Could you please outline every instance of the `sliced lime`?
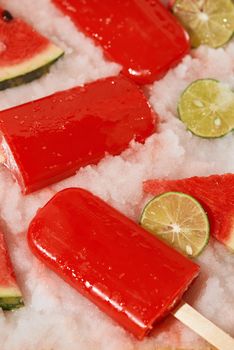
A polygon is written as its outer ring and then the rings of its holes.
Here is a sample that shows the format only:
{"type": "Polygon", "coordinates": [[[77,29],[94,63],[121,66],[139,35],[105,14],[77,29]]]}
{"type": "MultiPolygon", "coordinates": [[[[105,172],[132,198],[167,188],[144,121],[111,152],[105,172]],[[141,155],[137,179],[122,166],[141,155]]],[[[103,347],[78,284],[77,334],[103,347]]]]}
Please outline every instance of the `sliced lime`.
{"type": "Polygon", "coordinates": [[[183,193],[173,192],[167,192],[152,199],[144,208],[140,221],[141,225],[148,231],[154,234],[187,256],[194,257],[200,254],[208,243],[209,237],[209,223],[207,215],[202,207],[194,198],[183,193]]]}
{"type": "Polygon", "coordinates": [[[209,79],[204,79],[202,80],[197,80],[188,86],[181,96],[178,105],[178,111],[180,119],[185,123],[188,129],[198,136],[208,138],[215,138],[223,136],[232,130],[234,126],[234,93],[225,85],[215,80],[209,79]]]}
{"type": "Polygon", "coordinates": [[[173,12],[187,30],[190,36],[192,46],[195,47],[204,44],[214,48],[221,46],[228,42],[232,36],[234,29],[234,5],[232,0],[176,0],[173,6],[173,12]]]}

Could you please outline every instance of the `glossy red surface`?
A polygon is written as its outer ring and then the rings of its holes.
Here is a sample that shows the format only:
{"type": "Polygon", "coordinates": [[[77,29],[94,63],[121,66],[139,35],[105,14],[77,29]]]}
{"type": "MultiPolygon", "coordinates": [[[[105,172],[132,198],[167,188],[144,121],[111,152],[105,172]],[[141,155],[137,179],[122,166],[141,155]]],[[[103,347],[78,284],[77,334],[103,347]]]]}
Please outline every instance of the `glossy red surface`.
{"type": "Polygon", "coordinates": [[[3,145],[7,158],[6,165],[12,172],[21,186],[23,193],[27,193],[36,190],[74,174],[78,168],[91,164],[96,163],[107,154],[117,155],[127,148],[131,140],[142,142],[155,131],[155,116],[150,108],[144,95],[137,85],[122,76],[108,78],[68,90],[19,106],[0,112],[0,130],[4,136],[3,145]]]}
{"type": "Polygon", "coordinates": [[[29,245],[34,254],[68,283],[92,301],[106,313],[141,340],[153,327],[155,323],[165,317],[181,298],[184,292],[199,272],[198,266],[147,232],[138,225],[117,211],[102,200],[83,189],[72,188],[64,190],[55,195],[43,208],[39,210],[29,227],[28,236],[29,245]]]}
{"type": "Polygon", "coordinates": [[[138,83],[143,84],[151,83],[156,79],[161,78],[172,66],[176,65],[189,50],[190,46],[188,36],[175,17],[157,0],[72,0],[52,0],[64,13],[69,15],[76,25],[102,47],[107,56],[123,66],[123,73],[131,78],[138,83]]]}

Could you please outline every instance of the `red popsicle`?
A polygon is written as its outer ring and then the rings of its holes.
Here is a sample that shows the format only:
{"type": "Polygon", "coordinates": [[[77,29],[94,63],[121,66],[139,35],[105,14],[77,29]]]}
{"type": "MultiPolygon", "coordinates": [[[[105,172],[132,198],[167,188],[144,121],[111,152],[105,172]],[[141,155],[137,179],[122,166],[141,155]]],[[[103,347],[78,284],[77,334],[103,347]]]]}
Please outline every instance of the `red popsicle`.
{"type": "Polygon", "coordinates": [[[141,340],[152,329],[155,324],[169,313],[180,300],[194,278],[198,275],[199,267],[195,264],[147,232],[138,225],[95,196],[83,189],[71,188],[62,191],[55,195],[43,208],[39,210],[29,227],[28,236],[29,245],[35,255],[68,283],[92,301],[108,315],[141,340]]]}
{"type": "Polygon", "coordinates": [[[150,108],[144,95],[137,85],[122,76],[108,78],[68,90],[19,106],[0,112],[0,131],[3,135],[2,146],[5,158],[5,164],[11,171],[21,186],[23,194],[36,190],[74,174],[78,168],[91,164],[96,163],[108,153],[114,155],[118,154],[128,147],[130,141],[134,139],[139,142],[144,142],[147,137],[155,131],[155,116],[150,108]]]}
{"type": "Polygon", "coordinates": [[[123,0],[52,0],[64,13],[69,15],[76,25],[99,45],[101,45],[105,53],[108,57],[122,65],[124,74],[131,77],[136,82],[142,84],[152,83],[156,79],[160,78],[172,67],[176,65],[189,50],[189,39],[183,28],[172,14],[161,4],[159,0],[123,0]]]}

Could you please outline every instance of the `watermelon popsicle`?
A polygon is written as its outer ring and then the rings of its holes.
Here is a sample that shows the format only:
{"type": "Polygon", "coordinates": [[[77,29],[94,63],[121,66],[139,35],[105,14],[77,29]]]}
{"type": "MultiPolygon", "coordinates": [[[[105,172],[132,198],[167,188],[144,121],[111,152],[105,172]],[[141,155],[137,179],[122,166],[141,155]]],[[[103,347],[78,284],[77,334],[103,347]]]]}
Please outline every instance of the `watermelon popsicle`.
{"type": "Polygon", "coordinates": [[[198,273],[200,269],[196,264],[148,233],[138,225],[97,197],[84,189],[70,188],[58,193],[41,209],[37,213],[30,225],[28,233],[28,240],[30,248],[35,255],[69,284],[93,302],[102,310],[135,336],[140,339],[150,332],[156,322],[162,319],[173,309],[198,273]]]}
{"type": "Polygon", "coordinates": [[[79,87],[56,93],[50,96],[0,112],[0,131],[2,135],[2,142],[1,146],[5,164],[10,170],[20,185],[23,193],[28,193],[63,179],[74,174],[79,168],[87,165],[97,163],[108,153],[114,155],[120,154],[123,150],[127,148],[131,140],[142,142],[155,131],[155,116],[150,108],[144,95],[137,85],[122,76],[117,76],[104,79],[79,87]]]}
{"type": "Polygon", "coordinates": [[[172,14],[161,4],[159,0],[154,1],[144,0],[105,0],[101,1],[97,0],[84,0],[80,1],[74,0],[52,0],[64,13],[69,15],[78,28],[93,39],[96,43],[102,47],[107,57],[122,65],[122,72],[136,82],[142,84],[148,84],[162,77],[169,69],[177,64],[189,50],[190,46],[188,36],[182,26],[172,14]]]}

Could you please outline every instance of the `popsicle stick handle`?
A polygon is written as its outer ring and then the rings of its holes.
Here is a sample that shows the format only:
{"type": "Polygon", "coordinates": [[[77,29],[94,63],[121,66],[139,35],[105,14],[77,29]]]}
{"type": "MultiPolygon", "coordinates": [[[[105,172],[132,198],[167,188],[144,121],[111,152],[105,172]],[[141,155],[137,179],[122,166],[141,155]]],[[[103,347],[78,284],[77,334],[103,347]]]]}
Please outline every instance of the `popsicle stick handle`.
{"type": "Polygon", "coordinates": [[[189,305],[187,303],[183,302],[172,314],[179,320],[198,334],[212,345],[216,347],[217,349],[222,350],[230,350],[234,349],[234,339],[203,316],[189,305]]]}

